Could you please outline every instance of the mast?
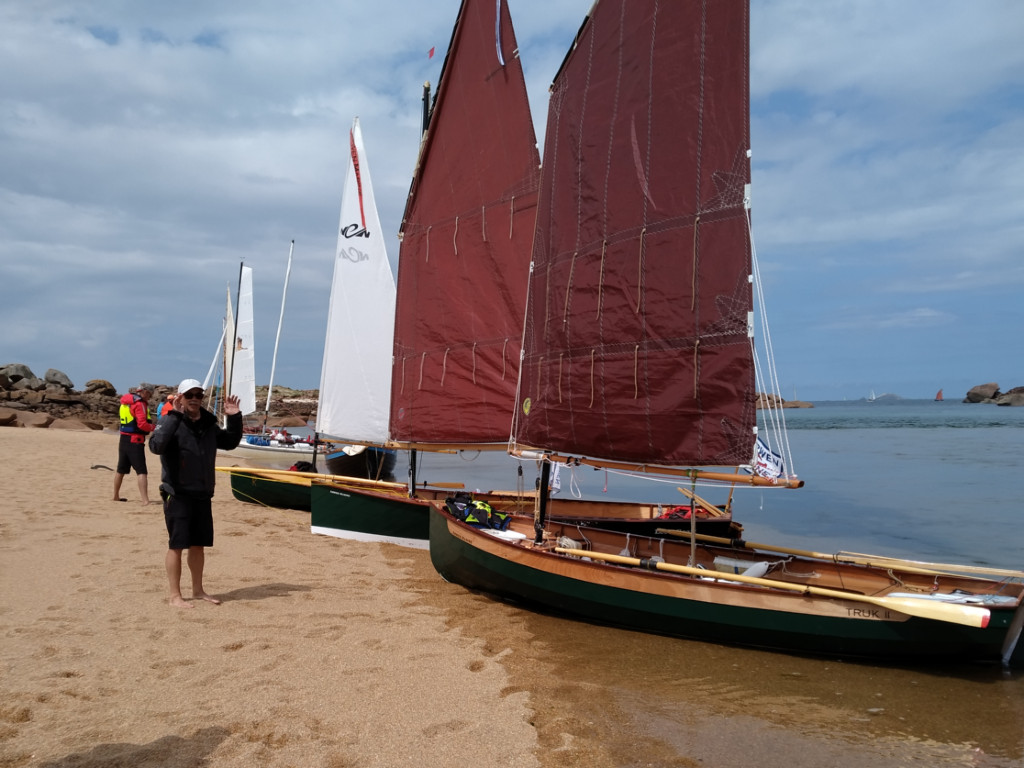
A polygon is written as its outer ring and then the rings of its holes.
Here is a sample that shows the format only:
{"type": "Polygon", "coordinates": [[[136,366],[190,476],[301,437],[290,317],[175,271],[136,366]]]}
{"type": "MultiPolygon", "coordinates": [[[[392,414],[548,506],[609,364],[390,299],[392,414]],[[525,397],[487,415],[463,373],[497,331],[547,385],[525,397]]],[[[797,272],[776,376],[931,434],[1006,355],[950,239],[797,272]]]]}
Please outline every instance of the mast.
{"type": "Polygon", "coordinates": [[[283,291],[279,320],[275,342],[266,403],[263,420],[262,429],[265,432],[271,404],[272,392],[274,378],[276,367],[276,361],[280,337],[285,309],[285,305],[294,249],[294,239],[292,239],[290,246],[283,291]]]}
{"type": "Polygon", "coordinates": [[[236,310],[233,315],[232,332],[228,345],[225,349],[231,348],[230,362],[225,355],[225,398],[232,393],[235,354],[237,346],[239,314],[241,309],[240,304],[241,300],[242,282],[244,270],[244,261],[241,261],[240,266],[235,306],[236,310]]]}
{"type": "MultiPolygon", "coordinates": [[[[431,111],[430,104],[430,82],[424,81],[422,101],[423,106],[421,132],[421,146],[426,137],[429,124],[431,111]]],[[[409,449],[408,488],[408,496],[413,499],[416,495],[417,469],[417,449],[413,447],[409,449]]]]}
{"type": "MultiPolygon", "coordinates": [[[[230,392],[229,373],[233,366],[235,346],[232,338],[235,332],[235,315],[230,296],[230,286],[226,285],[226,307],[222,333],[221,392],[219,401],[221,406],[230,392]]],[[[214,414],[218,413],[215,402],[214,414]]]]}
{"type": "Polygon", "coordinates": [[[426,133],[429,125],[430,117],[430,101],[431,87],[429,81],[425,81],[423,86],[422,109],[422,122],[421,139],[426,133]]]}

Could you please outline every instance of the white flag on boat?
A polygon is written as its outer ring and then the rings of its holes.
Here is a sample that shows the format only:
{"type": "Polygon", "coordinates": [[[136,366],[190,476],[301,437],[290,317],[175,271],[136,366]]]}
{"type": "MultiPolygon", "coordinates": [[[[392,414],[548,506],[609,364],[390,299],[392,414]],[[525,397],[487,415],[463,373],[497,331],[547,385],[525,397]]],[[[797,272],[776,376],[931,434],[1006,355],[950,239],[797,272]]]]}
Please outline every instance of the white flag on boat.
{"type": "Polygon", "coordinates": [[[553,465],[553,469],[549,486],[552,492],[558,492],[561,488],[560,471],[562,464],[555,462],[553,465]]]}
{"type": "Polygon", "coordinates": [[[753,467],[756,474],[767,478],[778,478],[784,473],[784,466],[782,457],[770,450],[769,446],[760,437],[756,439],[755,449],[755,457],[753,467]]]}

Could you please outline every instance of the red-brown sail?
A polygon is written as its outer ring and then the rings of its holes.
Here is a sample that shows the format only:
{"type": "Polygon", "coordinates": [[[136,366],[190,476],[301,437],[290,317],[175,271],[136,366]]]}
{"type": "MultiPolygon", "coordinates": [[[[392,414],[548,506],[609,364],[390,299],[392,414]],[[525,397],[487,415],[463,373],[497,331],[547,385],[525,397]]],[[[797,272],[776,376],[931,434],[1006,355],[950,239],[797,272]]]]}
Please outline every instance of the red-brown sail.
{"type": "Polygon", "coordinates": [[[464,0],[454,30],[405,211],[399,262],[390,426],[391,439],[405,443],[506,443],[510,433],[520,355],[522,327],[539,180],[539,155],[514,33],[505,0],[464,0]]]}
{"type": "Polygon", "coordinates": [[[749,182],[748,0],[597,0],[552,86],[524,340],[525,350],[514,430],[515,443],[574,455],[662,465],[734,465],[751,460],[756,422],[753,354],[747,328],[752,307],[751,266],[745,187],[749,182]]]}

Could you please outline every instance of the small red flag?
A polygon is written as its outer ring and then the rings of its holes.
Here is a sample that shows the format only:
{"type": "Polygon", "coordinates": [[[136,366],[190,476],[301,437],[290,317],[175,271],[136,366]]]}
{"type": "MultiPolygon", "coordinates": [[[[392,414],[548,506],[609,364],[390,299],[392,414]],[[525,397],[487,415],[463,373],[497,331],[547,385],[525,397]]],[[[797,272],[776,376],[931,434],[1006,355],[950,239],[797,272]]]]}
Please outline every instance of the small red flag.
{"type": "Polygon", "coordinates": [[[428,59],[433,57],[435,52],[435,47],[432,47],[429,51],[428,55],[428,59]]]}

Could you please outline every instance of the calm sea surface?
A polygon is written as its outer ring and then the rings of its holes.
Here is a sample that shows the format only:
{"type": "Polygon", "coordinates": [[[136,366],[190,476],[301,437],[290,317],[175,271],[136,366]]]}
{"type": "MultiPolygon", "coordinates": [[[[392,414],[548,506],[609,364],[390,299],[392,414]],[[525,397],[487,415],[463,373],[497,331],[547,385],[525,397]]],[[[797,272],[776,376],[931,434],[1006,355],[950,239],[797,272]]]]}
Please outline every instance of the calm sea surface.
{"type": "MultiPolygon", "coordinates": [[[[553,667],[569,687],[582,687],[585,695],[565,704],[593,723],[593,738],[622,757],[622,765],[786,766],[880,767],[899,766],[1024,766],[1024,675],[986,667],[914,669],[801,657],[678,640],[581,623],[525,610],[522,615],[535,639],[527,651],[553,667]]],[[[945,402],[903,400],[892,402],[833,402],[785,412],[795,467],[807,486],[797,490],[737,490],[733,510],[749,540],[826,551],[843,550],[1024,569],[1024,409],[945,402]]],[[[515,488],[517,463],[502,455],[423,457],[420,479],[462,480],[471,488],[515,488]]],[[[574,478],[581,494],[597,498],[658,500],[673,505],[682,499],[675,487],[585,468],[561,479],[563,496],[574,478]]],[[[721,500],[721,489],[698,489],[713,501],[721,500]]],[[[531,486],[536,473],[532,463],[525,466],[525,482],[531,486]]]]}

